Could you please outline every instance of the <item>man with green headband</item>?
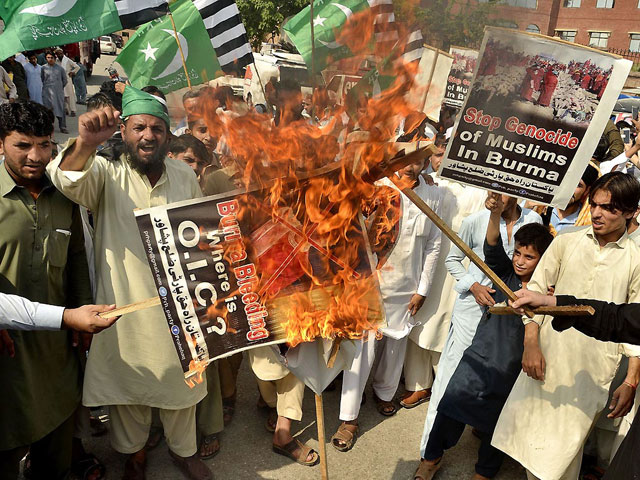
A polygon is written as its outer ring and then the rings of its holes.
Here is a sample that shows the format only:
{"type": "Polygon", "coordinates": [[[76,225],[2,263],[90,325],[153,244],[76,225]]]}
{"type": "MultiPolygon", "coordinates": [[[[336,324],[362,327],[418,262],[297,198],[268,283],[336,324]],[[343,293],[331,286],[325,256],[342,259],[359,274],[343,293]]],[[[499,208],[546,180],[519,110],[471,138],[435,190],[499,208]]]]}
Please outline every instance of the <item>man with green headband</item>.
{"type": "MultiPolygon", "coordinates": [[[[127,86],[123,95],[122,114],[109,106],[79,116],[78,138],[70,140],[54,161],[46,167],[54,185],[70,199],[88,208],[94,213],[97,298],[101,303],[125,305],[157,295],[133,212],[137,208],[147,208],[201,196],[196,176],[188,165],[165,156],[169,131],[169,118],[166,106],[152,95],[127,86]],[[125,151],[118,159],[110,161],[96,154],[96,148],[113,134],[117,128],[121,130],[125,151]]],[[[83,404],[87,406],[110,405],[111,443],[116,450],[129,455],[125,465],[124,479],[144,479],[146,463],[145,447],[151,422],[151,407],[158,407],[170,453],[174,461],[190,479],[211,479],[211,472],[196,454],[196,404],[206,395],[206,382],[190,389],[186,384],[161,308],[156,307],[128,315],[113,327],[95,336],[89,354],[84,382],[83,404]]]]}

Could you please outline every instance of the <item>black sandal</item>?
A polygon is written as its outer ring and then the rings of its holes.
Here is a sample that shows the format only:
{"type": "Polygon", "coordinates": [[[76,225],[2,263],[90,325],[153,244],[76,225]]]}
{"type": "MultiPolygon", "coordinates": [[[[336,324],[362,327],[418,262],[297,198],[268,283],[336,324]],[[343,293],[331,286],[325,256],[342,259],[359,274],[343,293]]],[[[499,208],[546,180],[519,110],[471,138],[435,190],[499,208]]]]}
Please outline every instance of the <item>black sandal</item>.
{"type": "Polygon", "coordinates": [[[376,405],[378,411],[381,415],[389,417],[395,415],[398,409],[391,401],[385,401],[381,400],[378,396],[374,394],[374,398],[376,405]]]}
{"type": "Polygon", "coordinates": [[[198,456],[201,460],[205,460],[210,459],[216,456],[220,451],[220,443],[219,439],[218,434],[212,434],[210,435],[205,435],[203,436],[198,449],[198,456]],[[218,442],[218,449],[212,453],[208,455],[202,455],[201,451],[203,447],[207,447],[217,440],[218,442]]]}

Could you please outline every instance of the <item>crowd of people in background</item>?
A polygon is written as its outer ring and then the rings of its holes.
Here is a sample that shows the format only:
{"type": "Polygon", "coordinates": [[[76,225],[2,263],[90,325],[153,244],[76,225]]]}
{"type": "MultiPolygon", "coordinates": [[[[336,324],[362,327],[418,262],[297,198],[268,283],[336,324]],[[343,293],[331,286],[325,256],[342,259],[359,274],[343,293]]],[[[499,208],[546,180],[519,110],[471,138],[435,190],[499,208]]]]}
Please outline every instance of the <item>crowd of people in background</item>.
{"type": "MultiPolygon", "coordinates": [[[[293,436],[292,423],[302,419],[305,384],[280,362],[272,346],[256,348],[212,363],[205,372],[206,381],[192,388],[187,387],[161,308],[133,313],[112,325],[95,314],[157,295],[132,211],[242,188],[242,175],[223,130],[216,131],[207,116],[234,117],[250,114],[276,129],[301,122],[343,145],[374,127],[367,121],[367,98],[359,99],[355,116],[334,117],[335,100],[322,88],[305,97],[296,82],[269,80],[264,104],[248,105],[228,87],[203,87],[186,92],[182,99],[184,118],[172,127],[165,95],[152,84],[139,90],[115,79],[87,98],[85,67],[58,50],[12,56],[0,67],[0,77],[7,88],[0,88],[0,211],[4,227],[0,233],[0,291],[0,317],[11,319],[0,333],[0,374],[6,392],[0,411],[0,479],[17,479],[23,458],[26,479],[103,478],[107,467],[82,446],[87,429],[104,428],[90,410],[108,405],[111,446],[126,457],[123,479],[145,479],[148,453],[165,438],[169,456],[189,479],[210,479],[216,463],[204,463],[220,452],[222,431],[235,417],[238,372],[243,360],[249,362],[258,386],[257,408],[266,411],[265,429],[272,435],[273,451],[307,467],[318,464],[319,453],[293,436]],[[51,142],[56,118],[60,132],[67,132],[67,117],[77,116],[76,104],[86,104],[88,110],[78,118],[78,135],[59,148],[51,142]],[[76,339],[60,326],[100,335],[76,339]]],[[[379,181],[379,192],[394,192],[399,222],[391,251],[377,250],[379,281],[387,325],[357,340],[354,362],[342,375],[338,428],[329,442],[340,453],[356,447],[365,387],[371,376],[376,409],[382,417],[429,402],[420,451],[415,480],[431,480],[441,468],[445,452],[457,444],[467,424],[480,439],[474,480],[495,478],[506,455],[523,464],[529,479],[600,478],[613,460],[610,472],[620,471],[629,459],[617,453],[637,410],[636,391],[640,378],[640,348],[621,339],[605,343],[573,330],[560,333],[543,316],[492,315],[487,308],[507,299],[501,290],[454,245],[391,181],[379,181]],[[405,391],[397,396],[403,372],[405,391]]],[[[640,232],[636,218],[640,201],[640,183],[632,174],[640,145],[640,134],[626,147],[612,122],[565,209],[538,206],[441,178],[437,173],[451,134],[456,111],[443,107],[438,122],[417,111],[408,115],[392,140],[433,142],[423,157],[394,174],[405,181],[512,290],[569,296],[622,304],[640,301],[640,232]]],[[[596,71],[587,64],[570,63],[568,70],[585,89],[599,93],[607,72],[596,71]]],[[[546,76],[554,65],[533,64],[521,92],[525,97],[550,84],[546,76]]],[[[496,68],[490,57],[484,66],[486,75],[496,68]]],[[[629,128],[639,132],[640,122],[632,118],[629,128]]],[[[369,220],[375,229],[375,209],[369,220]]]]}
{"type": "Polygon", "coordinates": [[[87,92],[86,88],[87,72],[86,66],[81,63],[78,55],[72,61],[61,47],[38,52],[26,52],[12,55],[0,64],[0,97],[0,104],[20,100],[30,100],[44,105],[51,109],[58,120],[59,129],[61,133],[68,133],[66,126],[66,116],[76,117],[76,104],[85,105],[87,92]]]}

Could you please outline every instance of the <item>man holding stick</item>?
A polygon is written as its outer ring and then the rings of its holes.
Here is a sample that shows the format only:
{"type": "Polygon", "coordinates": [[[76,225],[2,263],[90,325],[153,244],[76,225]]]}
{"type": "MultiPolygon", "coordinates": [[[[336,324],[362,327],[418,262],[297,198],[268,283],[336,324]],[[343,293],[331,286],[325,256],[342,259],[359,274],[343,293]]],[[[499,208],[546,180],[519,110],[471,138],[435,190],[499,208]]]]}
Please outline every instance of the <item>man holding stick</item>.
{"type": "MultiPolygon", "coordinates": [[[[456,280],[455,290],[459,293],[453,308],[450,328],[438,366],[438,372],[432,388],[432,394],[427,413],[421,444],[421,452],[425,451],[436,417],[439,402],[447,387],[449,381],[460,361],[466,348],[471,345],[478,325],[482,317],[484,307],[493,305],[495,302],[491,294],[496,292],[490,287],[491,281],[475,264],[465,265],[465,254],[458,248],[453,245],[445,263],[449,272],[456,280]]],[[[530,223],[542,223],[541,217],[533,211],[519,207],[516,198],[503,195],[502,200],[504,207],[500,217],[500,237],[507,256],[512,257],[515,245],[514,235],[524,225],[530,223]]],[[[483,247],[490,217],[488,197],[484,206],[488,208],[471,215],[463,220],[458,235],[480,258],[484,259],[483,247]]]]}
{"type": "MultiPolygon", "coordinates": [[[[576,332],[557,334],[541,315],[525,320],[525,354],[522,362],[523,368],[509,396],[496,426],[492,444],[518,461],[528,470],[528,479],[573,480],[578,478],[582,457],[583,445],[596,420],[606,406],[609,388],[621,361],[621,353],[635,357],[640,353],[640,349],[629,345],[597,342],[576,332]]],[[[640,251],[625,232],[640,200],[640,184],[629,175],[613,171],[594,182],[590,195],[592,226],[558,236],[542,258],[527,288],[545,294],[553,285],[557,294],[572,295],[622,303],[640,301],[640,251]]],[[[630,358],[625,383],[614,392],[610,418],[622,417],[631,409],[635,391],[626,384],[637,385],[640,378],[639,358],[630,358]]]]}
{"type": "MultiPolygon", "coordinates": [[[[112,162],[96,154],[96,148],[110,137],[118,127],[120,113],[109,106],[86,113],[79,118],[79,137],[72,139],[48,167],[48,172],[54,184],[68,197],[91,210],[94,214],[97,287],[97,298],[102,303],[131,304],[157,295],[133,213],[135,208],[145,208],[202,196],[196,177],[191,168],[178,160],[165,158],[169,128],[169,117],[166,107],[152,95],[127,86],[123,95],[123,122],[120,126],[126,152],[112,162]]],[[[211,478],[210,469],[195,455],[197,450],[195,417],[196,405],[206,394],[206,382],[191,389],[187,386],[160,307],[130,314],[112,328],[97,335],[87,362],[83,403],[88,406],[110,405],[112,446],[118,451],[129,455],[125,465],[124,479],[145,479],[146,455],[144,447],[148,437],[151,420],[151,407],[158,407],[172,459],[190,479],[207,480],[211,478]]]]}
{"type": "MultiPolygon", "coordinates": [[[[589,306],[595,309],[594,315],[567,316],[555,315],[552,324],[554,329],[560,332],[572,327],[584,334],[602,341],[613,342],[628,342],[640,345],[640,304],[635,303],[619,305],[596,300],[584,299],[578,299],[569,295],[550,296],[524,289],[514,292],[519,298],[514,302],[509,302],[513,307],[521,309],[519,313],[524,314],[522,309],[527,306],[534,308],[540,307],[589,306]]],[[[635,460],[640,444],[640,413],[636,413],[627,435],[620,446],[602,480],[615,480],[623,478],[640,478],[640,463],[635,460]]],[[[638,385],[630,385],[635,391],[638,385]]]]}
{"type": "MultiPolygon", "coordinates": [[[[50,110],[34,102],[19,101],[0,105],[0,153],[5,157],[0,169],[0,216],[3,228],[0,234],[0,289],[3,293],[23,296],[34,302],[45,303],[73,308],[91,302],[91,292],[79,209],[55,188],[44,173],[51,156],[54,115],[50,110]]],[[[71,335],[64,331],[13,332],[0,331],[0,343],[9,350],[10,357],[0,355],[0,381],[3,387],[3,400],[0,409],[0,479],[18,479],[20,460],[30,451],[32,477],[36,479],[67,479],[72,459],[73,415],[79,404],[81,395],[80,366],[71,335]]]]}

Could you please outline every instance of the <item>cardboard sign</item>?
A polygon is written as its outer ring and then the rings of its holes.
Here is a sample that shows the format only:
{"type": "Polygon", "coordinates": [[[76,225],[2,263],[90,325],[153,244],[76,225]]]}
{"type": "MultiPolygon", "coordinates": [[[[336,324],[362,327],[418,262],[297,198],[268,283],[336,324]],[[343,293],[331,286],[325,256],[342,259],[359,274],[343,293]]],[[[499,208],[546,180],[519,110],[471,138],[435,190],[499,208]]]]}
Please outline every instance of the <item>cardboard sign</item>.
{"type": "Polygon", "coordinates": [[[439,172],[443,177],[489,190],[563,208],[567,205],[596,147],[633,63],[612,54],[548,37],[513,30],[491,27],[486,30],[472,86],[457,121],[454,134],[439,172]]]}
{"type": "Polygon", "coordinates": [[[453,57],[453,62],[447,79],[447,83],[444,101],[446,105],[458,108],[462,106],[469,90],[477,62],[479,51],[462,47],[451,46],[449,52],[453,57]]]}
{"type": "MultiPolygon", "coordinates": [[[[381,300],[362,217],[350,224],[344,237],[334,238],[322,225],[337,214],[341,205],[326,202],[310,221],[298,206],[305,201],[305,181],[286,195],[286,201],[273,210],[269,207],[268,190],[240,191],[136,211],[136,218],[160,299],[178,355],[187,378],[201,370],[211,361],[243,350],[286,341],[297,343],[326,335],[347,337],[365,324],[377,326],[382,320],[381,300]],[[347,308],[340,309],[341,299],[353,307],[359,305],[362,325],[357,327],[347,308]]],[[[329,175],[338,173],[339,169],[333,168],[329,175]]]]}

